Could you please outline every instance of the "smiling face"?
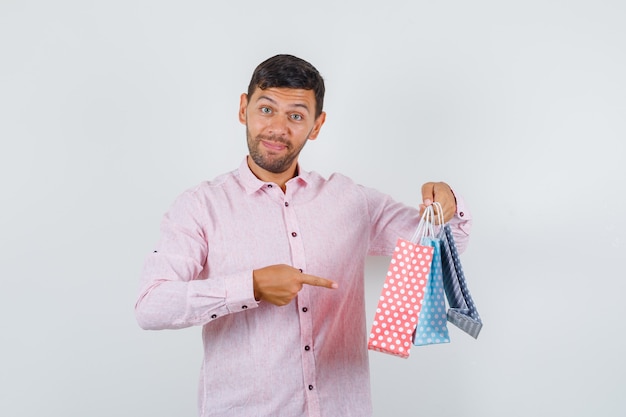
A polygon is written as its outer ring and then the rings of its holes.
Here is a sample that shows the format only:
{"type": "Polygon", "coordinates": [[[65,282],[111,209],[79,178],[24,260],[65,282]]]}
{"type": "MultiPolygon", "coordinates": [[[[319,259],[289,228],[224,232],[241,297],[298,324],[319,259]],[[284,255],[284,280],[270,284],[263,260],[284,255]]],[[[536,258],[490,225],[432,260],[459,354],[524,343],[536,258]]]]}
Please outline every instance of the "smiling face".
{"type": "Polygon", "coordinates": [[[300,152],[308,140],[315,140],[325,120],[325,112],[315,117],[316,105],[315,96],[312,90],[292,88],[268,88],[264,89],[256,88],[250,97],[246,94],[242,94],[240,102],[239,118],[241,123],[246,125],[247,141],[250,155],[249,162],[250,168],[260,179],[268,181],[272,180],[282,184],[295,175],[298,157],[300,152]]]}

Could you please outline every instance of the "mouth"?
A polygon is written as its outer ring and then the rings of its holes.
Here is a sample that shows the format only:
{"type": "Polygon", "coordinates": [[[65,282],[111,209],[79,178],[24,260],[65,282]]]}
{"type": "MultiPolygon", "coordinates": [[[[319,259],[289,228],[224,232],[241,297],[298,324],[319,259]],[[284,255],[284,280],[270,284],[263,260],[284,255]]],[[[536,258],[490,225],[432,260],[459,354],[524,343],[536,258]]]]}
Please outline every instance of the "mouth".
{"type": "Polygon", "coordinates": [[[288,146],[282,143],[264,140],[261,140],[262,145],[270,150],[276,151],[280,151],[286,149],[287,147],[288,146]]]}

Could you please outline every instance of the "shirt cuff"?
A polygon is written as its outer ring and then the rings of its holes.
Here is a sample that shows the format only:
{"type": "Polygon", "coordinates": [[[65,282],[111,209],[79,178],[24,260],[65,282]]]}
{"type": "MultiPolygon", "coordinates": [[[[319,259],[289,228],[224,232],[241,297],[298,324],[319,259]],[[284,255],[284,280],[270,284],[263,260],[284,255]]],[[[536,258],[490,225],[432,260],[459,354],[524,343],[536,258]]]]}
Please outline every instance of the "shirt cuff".
{"type": "Polygon", "coordinates": [[[454,217],[459,221],[468,221],[468,222],[472,220],[471,214],[462,196],[455,195],[456,203],[456,212],[454,217]]]}
{"type": "Polygon", "coordinates": [[[459,253],[464,252],[468,245],[470,233],[472,225],[472,216],[463,198],[459,195],[455,195],[457,205],[457,209],[455,214],[449,222],[450,227],[459,253]]]}
{"type": "Polygon", "coordinates": [[[258,307],[259,302],[255,300],[253,286],[252,271],[248,271],[243,273],[232,276],[225,279],[226,291],[226,296],[225,301],[226,307],[230,313],[234,313],[244,311],[250,308],[258,307]]]}

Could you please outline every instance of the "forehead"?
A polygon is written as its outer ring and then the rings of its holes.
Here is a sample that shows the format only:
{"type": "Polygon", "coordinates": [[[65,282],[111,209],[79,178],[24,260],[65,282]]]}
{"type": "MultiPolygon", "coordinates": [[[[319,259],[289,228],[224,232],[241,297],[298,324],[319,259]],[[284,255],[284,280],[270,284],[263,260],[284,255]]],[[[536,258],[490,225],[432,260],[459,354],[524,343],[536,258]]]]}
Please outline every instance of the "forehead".
{"type": "Polygon", "coordinates": [[[304,106],[311,110],[315,109],[315,95],[313,90],[290,88],[275,88],[275,87],[263,89],[257,87],[249,99],[250,102],[256,102],[266,100],[277,105],[294,106],[292,105],[304,106]]]}

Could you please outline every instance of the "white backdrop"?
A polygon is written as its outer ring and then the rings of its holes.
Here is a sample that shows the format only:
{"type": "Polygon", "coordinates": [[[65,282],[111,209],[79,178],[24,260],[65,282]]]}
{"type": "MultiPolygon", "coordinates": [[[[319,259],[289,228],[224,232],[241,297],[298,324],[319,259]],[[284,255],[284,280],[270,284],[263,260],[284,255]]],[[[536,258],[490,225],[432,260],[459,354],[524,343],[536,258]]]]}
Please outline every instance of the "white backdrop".
{"type": "MultiPolygon", "coordinates": [[[[236,167],[246,152],[243,127],[237,121],[238,101],[256,64],[275,53],[291,53],[311,61],[326,78],[328,119],[318,140],[306,146],[301,161],[304,167],[327,175],[337,170],[410,204],[419,204],[422,182],[443,179],[466,197],[475,218],[472,240],[462,262],[485,326],[477,341],[452,327],[450,345],[415,348],[408,360],[371,352],[373,396],[376,416],[626,416],[624,312],[625,272],[620,268],[626,243],[624,214],[626,114],[626,2],[605,0],[445,1],[233,1],[0,1],[0,73],[1,289],[0,416],[194,416],[201,351],[200,328],[147,333],[136,326],[133,311],[142,261],[157,239],[160,218],[180,191],[236,167]]],[[[371,319],[388,260],[379,257],[368,262],[368,311],[371,319]]]]}

